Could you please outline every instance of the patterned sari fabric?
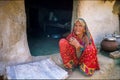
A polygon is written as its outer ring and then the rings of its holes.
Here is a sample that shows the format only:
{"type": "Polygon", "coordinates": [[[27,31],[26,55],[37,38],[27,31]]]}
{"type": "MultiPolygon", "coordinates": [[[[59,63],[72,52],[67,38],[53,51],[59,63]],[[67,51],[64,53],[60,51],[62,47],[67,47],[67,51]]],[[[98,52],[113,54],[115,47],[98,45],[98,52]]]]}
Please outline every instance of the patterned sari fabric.
{"type": "MultiPolygon", "coordinates": [[[[95,70],[99,70],[99,66],[97,58],[97,50],[94,43],[92,38],[90,34],[90,32],[88,36],[90,41],[89,45],[85,46],[85,45],[84,41],[80,40],[74,33],[73,31],[72,33],[67,36],[67,37],[60,40],[59,42],[60,54],[62,58],[63,62],[65,68],[70,69],[72,69],[76,67],[79,67],[81,71],[82,71],[87,75],[91,75],[93,74],[95,70]],[[70,45],[68,40],[72,37],[76,38],[79,42],[80,44],[84,46],[84,48],[81,48],[81,54],[79,58],[77,58],[76,51],[76,50],[71,44],[70,45]]],[[[88,30],[87,27],[86,29],[88,30]]]]}

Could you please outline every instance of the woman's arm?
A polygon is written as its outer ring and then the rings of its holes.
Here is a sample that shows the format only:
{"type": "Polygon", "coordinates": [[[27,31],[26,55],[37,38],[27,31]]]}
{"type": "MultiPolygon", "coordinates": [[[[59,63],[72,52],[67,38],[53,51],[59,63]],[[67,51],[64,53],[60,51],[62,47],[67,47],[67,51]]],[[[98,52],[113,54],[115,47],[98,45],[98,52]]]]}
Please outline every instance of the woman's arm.
{"type": "Polygon", "coordinates": [[[80,48],[83,48],[83,46],[78,42],[76,38],[72,37],[69,39],[69,43],[74,46],[76,50],[76,54],[79,59],[80,56],[80,48]]]}

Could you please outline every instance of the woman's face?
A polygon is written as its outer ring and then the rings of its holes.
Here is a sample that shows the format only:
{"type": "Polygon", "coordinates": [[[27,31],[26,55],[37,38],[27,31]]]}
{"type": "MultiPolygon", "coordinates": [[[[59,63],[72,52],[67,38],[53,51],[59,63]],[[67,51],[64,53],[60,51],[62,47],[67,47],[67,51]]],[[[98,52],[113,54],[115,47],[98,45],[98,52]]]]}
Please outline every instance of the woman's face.
{"type": "Polygon", "coordinates": [[[73,28],[76,35],[83,35],[85,31],[85,27],[83,26],[82,25],[78,20],[74,25],[74,28],[73,28]]]}

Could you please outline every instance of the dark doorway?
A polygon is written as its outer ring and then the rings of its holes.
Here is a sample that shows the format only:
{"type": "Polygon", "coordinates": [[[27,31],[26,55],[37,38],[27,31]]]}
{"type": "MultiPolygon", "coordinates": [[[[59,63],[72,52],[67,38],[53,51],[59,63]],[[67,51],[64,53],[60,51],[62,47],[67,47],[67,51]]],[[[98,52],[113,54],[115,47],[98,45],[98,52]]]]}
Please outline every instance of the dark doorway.
{"type": "Polygon", "coordinates": [[[48,55],[56,53],[59,53],[59,48],[58,43],[60,38],[65,37],[64,34],[70,32],[71,26],[72,12],[73,4],[73,0],[25,0],[25,6],[27,21],[27,32],[28,44],[30,49],[31,55],[35,56],[44,55],[48,55]]]}

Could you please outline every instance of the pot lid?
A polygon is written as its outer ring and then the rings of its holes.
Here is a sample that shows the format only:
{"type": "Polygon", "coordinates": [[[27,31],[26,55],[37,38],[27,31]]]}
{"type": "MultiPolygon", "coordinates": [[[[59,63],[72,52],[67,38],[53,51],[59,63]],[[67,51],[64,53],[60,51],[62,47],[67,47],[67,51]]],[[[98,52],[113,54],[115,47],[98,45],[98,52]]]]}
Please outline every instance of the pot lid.
{"type": "Polygon", "coordinates": [[[116,38],[114,37],[106,37],[105,40],[114,41],[116,41],[116,38]]]}

